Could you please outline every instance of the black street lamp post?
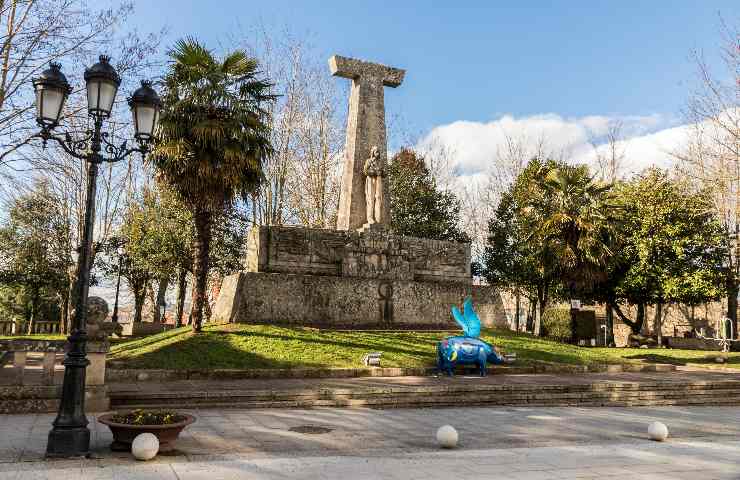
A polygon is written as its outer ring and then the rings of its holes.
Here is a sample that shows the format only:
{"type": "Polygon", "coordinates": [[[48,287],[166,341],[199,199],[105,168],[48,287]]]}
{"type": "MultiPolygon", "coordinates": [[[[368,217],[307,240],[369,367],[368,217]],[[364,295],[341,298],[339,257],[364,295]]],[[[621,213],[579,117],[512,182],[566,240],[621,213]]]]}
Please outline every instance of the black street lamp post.
{"type": "Polygon", "coordinates": [[[87,131],[82,138],[73,138],[68,132],[61,136],[54,134],[53,130],[58,127],[64,104],[71,90],[59,64],[53,63],[39,77],[32,79],[36,95],[37,122],[42,129],[36,136],[42,139],[45,146],[49,140],[54,140],[68,155],[88,162],[86,201],[82,241],[78,253],[78,275],[74,313],[68,351],[63,362],[65,369],[61,399],[58,414],[48,435],[47,456],[54,457],[85,456],[89,454],[90,436],[84,409],[86,367],[89,363],[86,356],[86,321],[94,219],[94,209],[98,168],[101,163],[112,163],[123,159],[134,153],[147,154],[157,124],[161,102],[149,82],[143,82],[129,100],[133,115],[137,148],[126,148],[126,141],[118,147],[109,141],[107,132],[101,132],[103,121],[109,118],[120,82],[120,78],[106,56],[100,56],[99,62],[86,70],[84,75],[88,102],[88,113],[93,121],[93,129],[87,131]]]}
{"type": "Polygon", "coordinates": [[[111,320],[114,324],[118,322],[118,305],[120,288],[121,274],[122,262],[123,256],[125,252],[124,248],[121,246],[117,248],[118,260],[117,280],[115,298],[113,313],[112,312],[111,320]]]}

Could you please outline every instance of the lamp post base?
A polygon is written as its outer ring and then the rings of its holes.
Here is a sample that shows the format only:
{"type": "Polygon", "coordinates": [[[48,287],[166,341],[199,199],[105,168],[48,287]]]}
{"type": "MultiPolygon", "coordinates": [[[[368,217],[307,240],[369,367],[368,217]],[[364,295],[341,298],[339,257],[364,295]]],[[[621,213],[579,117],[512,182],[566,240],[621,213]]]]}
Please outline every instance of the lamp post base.
{"type": "Polygon", "coordinates": [[[46,454],[46,458],[63,458],[88,456],[90,452],[90,431],[86,426],[69,428],[55,426],[49,433],[46,454]]]}

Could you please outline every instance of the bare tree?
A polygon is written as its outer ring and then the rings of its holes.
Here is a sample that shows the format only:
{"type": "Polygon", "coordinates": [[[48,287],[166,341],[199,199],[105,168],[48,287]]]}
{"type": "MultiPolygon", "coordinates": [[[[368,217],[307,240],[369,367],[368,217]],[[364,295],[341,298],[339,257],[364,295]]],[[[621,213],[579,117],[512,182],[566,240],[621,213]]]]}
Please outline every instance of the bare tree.
{"type": "Polygon", "coordinates": [[[623,130],[624,126],[622,121],[617,119],[609,122],[607,126],[605,137],[603,142],[597,142],[596,137],[589,140],[594,150],[596,158],[596,166],[598,170],[599,178],[604,182],[612,183],[619,179],[622,175],[624,160],[626,156],[623,130]]]}
{"type": "Polygon", "coordinates": [[[738,233],[740,222],[740,29],[736,26],[730,26],[720,18],[722,43],[720,50],[725,72],[718,75],[711,70],[701,51],[693,51],[692,57],[697,67],[699,84],[690,97],[685,113],[686,118],[691,124],[689,137],[683,148],[673,153],[679,161],[680,172],[693,181],[698,187],[711,192],[717,217],[724,227],[728,244],[728,255],[726,259],[727,317],[731,319],[734,331],[737,336],[737,298],[740,285],[740,262],[738,256],[738,233]]]}
{"type": "Polygon", "coordinates": [[[341,170],[341,151],[344,131],[343,116],[336,110],[342,103],[336,83],[328,74],[328,69],[324,58],[319,58],[305,39],[297,38],[286,31],[274,36],[263,24],[253,35],[255,39],[249,42],[244,34],[239,41],[259,58],[267,77],[275,82],[274,92],[281,97],[271,107],[273,156],[264,163],[265,180],[260,190],[253,198],[252,207],[253,223],[265,225],[298,224],[315,227],[331,227],[335,223],[341,170]]]}
{"type": "MultiPolygon", "coordinates": [[[[94,64],[98,53],[108,53],[114,58],[116,68],[123,80],[112,115],[107,123],[109,140],[117,143],[132,136],[130,115],[125,96],[136,87],[139,79],[149,77],[150,72],[160,64],[155,56],[164,31],[142,36],[135,32],[121,32],[120,28],[133,14],[132,2],[126,1],[113,8],[94,10],[81,0],[0,0],[0,24],[3,28],[2,67],[0,78],[0,174],[0,193],[5,201],[10,200],[39,178],[46,178],[66,212],[71,234],[68,249],[73,265],[84,219],[86,163],[69,156],[53,143],[46,148],[38,142],[29,142],[38,129],[35,120],[33,88],[29,80],[47,67],[50,60],[70,64],[64,72],[75,89],[68,100],[62,122],[65,131],[80,135],[90,128],[81,65],[94,64]]],[[[137,182],[150,181],[138,158],[129,158],[117,164],[108,164],[101,168],[96,199],[96,223],[93,256],[100,244],[108,239],[118,221],[122,204],[138,186],[137,182]]],[[[69,273],[68,294],[72,294],[77,273],[73,268],[69,273]]],[[[59,302],[65,317],[69,319],[69,296],[59,302]]]]}

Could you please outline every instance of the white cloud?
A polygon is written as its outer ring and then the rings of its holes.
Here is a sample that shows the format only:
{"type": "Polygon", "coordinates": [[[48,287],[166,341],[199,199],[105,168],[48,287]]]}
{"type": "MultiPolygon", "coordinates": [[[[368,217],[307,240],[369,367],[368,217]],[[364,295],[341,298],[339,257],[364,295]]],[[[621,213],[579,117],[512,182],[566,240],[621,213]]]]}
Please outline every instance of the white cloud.
{"type": "MultiPolygon", "coordinates": [[[[597,154],[591,143],[603,143],[610,125],[618,121],[622,126],[622,132],[626,139],[619,144],[625,155],[625,173],[635,172],[652,165],[667,167],[672,163],[670,152],[681,146],[687,126],[667,128],[676,122],[672,119],[658,114],[646,116],[592,116],[570,119],[550,113],[517,118],[508,114],[488,123],[460,121],[434,128],[416,146],[423,150],[429,150],[433,145],[442,146],[452,153],[452,162],[455,174],[464,177],[489,171],[498,159],[504,156],[507,149],[507,142],[517,142],[524,146],[529,156],[541,149],[549,155],[576,163],[584,162],[593,164],[597,154]]],[[[599,149],[606,148],[602,144],[599,149]]]]}
{"type": "MultiPolygon", "coordinates": [[[[690,126],[682,125],[677,127],[664,129],[657,132],[645,135],[632,137],[622,141],[617,144],[624,157],[622,168],[622,174],[628,176],[638,173],[646,168],[651,167],[669,168],[674,164],[675,160],[673,153],[681,150],[685,144],[690,126]]],[[[582,155],[573,159],[575,162],[593,164],[596,157],[596,152],[605,154],[609,146],[602,144],[597,147],[596,151],[593,148],[582,155]]]]}
{"type": "Polygon", "coordinates": [[[621,175],[630,176],[651,166],[670,167],[674,161],[671,153],[683,148],[690,125],[675,126],[675,120],[657,114],[646,116],[592,116],[570,119],[554,114],[541,114],[518,118],[506,115],[488,123],[460,121],[434,128],[416,146],[432,162],[437,161],[435,153],[440,151],[450,172],[443,185],[456,192],[463,203],[461,214],[461,225],[473,240],[473,255],[478,257],[485,242],[488,219],[492,216],[500,194],[508,188],[516,169],[511,167],[512,154],[525,162],[537,154],[576,163],[586,163],[595,168],[598,154],[606,154],[608,146],[605,142],[611,126],[619,122],[624,140],[617,143],[618,148],[623,154],[621,175]]]}

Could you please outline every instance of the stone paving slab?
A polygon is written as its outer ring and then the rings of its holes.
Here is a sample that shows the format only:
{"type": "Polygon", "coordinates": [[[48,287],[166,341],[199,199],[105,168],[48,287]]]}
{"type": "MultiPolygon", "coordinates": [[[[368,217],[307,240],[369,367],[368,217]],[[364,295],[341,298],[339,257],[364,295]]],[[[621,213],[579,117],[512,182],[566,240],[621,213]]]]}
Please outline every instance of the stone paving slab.
{"type": "Polygon", "coordinates": [[[462,407],[438,409],[371,410],[365,409],[190,410],[199,420],[183,432],[175,454],[144,463],[134,461],[129,454],[109,452],[110,431],[91,416],[93,459],[43,461],[46,438],[53,415],[0,415],[0,479],[22,480],[33,478],[77,479],[202,478],[286,478],[398,478],[421,479],[458,477],[507,479],[602,478],[657,479],[705,478],[740,479],[740,407],[584,408],[462,407]],[[456,427],[460,435],[460,448],[451,452],[438,449],[433,438],[437,428],[445,423],[456,427]],[[667,424],[671,433],[668,443],[656,443],[646,439],[647,423],[658,420],[667,424]],[[316,425],[330,429],[330,433],[315,435],[296,433],[290,427],[316,425]]]}

